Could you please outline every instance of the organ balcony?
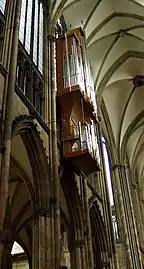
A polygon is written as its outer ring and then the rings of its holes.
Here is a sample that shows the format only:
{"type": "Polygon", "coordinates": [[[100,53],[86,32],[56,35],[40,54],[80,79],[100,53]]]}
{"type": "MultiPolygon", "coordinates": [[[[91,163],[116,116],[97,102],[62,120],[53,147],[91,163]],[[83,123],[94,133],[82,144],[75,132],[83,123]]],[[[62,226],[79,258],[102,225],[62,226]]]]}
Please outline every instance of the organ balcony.
{"type": "Polygon", "coordinates": [[[69,32],[62,37],[57,40],[57,97],[61,106],[62,114],[62,133],[63,149],[64,157],[68,160],[79,170],[83,172],[87,175],[91,173],[99,170],[98,143],[97,145],[96,124],[98,124],[96,117],[96,102],[94,88],[89,64],[87,60],[86,46],[85,41],[85,37],[83,32],[81,28],[78,28],[69,32]]]}
{"type": "Polygon", "coordinates": [[[78,125],[72,124],[74,125],[70,125],[66,123],[63,124],[63,149],[65,158],[71,161],[72,164],[79,170],[88,175],[94,172],[96,172],[100,170],[100,161],[98,147],[97,139],[95,135],[95,128],[94,123],[86,124],[84,125],[79,122],[78,125]]]}

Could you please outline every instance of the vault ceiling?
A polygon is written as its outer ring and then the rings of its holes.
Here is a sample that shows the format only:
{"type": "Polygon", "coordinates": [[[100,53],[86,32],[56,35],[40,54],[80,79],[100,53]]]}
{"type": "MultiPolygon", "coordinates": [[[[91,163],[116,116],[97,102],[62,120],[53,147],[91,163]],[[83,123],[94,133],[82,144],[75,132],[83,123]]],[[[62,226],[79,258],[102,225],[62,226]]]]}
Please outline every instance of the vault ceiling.
{"type": "MultiPolygon", "coordinates": [[[[51,14],[54,21],[63,14],[66,24],[68,29],[81,26],[85,30],[88,49],[88,55],[95,84],[95,88],[98,102],[98,110],[101,115],[101,104],[103,102],[107,116],[111,125],[111,128],[116,146],[119,150],[124,149],[128,155],[130,163],[138,172],[140,182],[144,175],[143,162],[144,155],[143,151],[144,139],[143,131],[144,101],[144,87],[134,88],[132,79],[138,75],[144,75],[144,5],[144,0],[89,0],[91,1],[83,0],[53,0],[51,7],[51,14]]],[[[106,123],[104,123],[104,129],[106,129],[106,123]]]]}

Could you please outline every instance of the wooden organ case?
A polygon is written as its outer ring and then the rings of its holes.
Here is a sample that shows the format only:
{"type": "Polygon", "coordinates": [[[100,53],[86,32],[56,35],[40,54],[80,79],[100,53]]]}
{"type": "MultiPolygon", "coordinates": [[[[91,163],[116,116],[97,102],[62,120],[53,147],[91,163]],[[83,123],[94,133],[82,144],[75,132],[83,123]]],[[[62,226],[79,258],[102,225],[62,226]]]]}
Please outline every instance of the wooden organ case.
{"type": "Polygon", "coordinates": [[[62,111],[62,137],[64,157],[68,160],[80,171],[87,175],[91,173],[95,172],[99,170],[99,156],[97,139],[97,135],[96,104],[95,98],[94,87],[92,80],[89,64],[87,60],[85,37],[84,33],[81,28],[77,28],[68,32],[62,37],[57,40],[57,87],[58,85],[57,93],[57,97],[60,103],[62,111]]]}

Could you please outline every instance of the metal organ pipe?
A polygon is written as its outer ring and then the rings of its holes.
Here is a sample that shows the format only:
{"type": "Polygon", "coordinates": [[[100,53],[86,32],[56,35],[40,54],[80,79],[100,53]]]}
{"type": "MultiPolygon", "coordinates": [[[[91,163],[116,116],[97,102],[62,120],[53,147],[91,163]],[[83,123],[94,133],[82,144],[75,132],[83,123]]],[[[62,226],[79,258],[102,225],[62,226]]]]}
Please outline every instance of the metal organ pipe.
{"type": "Polygon", "coordinates": [[[71,74],[72,84],[73,85],[77,84],[77,66],[76,57],[77,59],[76,50],[76,43],[74,38],[73,37],[72,44],[72,67],[71,72],[72,70],[71,74]]]}
{"type": "MultiPolygon", "coordinates": [[[[70,87],[71,91],[73,85],[74,86],[79,85],[79,88],[91,99],[87,101],[93,101],[94,110],[97,110],[95,94],[93,79],[92,80],[90,65],[88,61],[87,55],[87,51],[85,38],[82,34],[80,38],[75,35],[76,34],[70,35],[65,34],[64,48],[63,69],[64,88],[70,87]]],[[[81,107],[82,119],[78,122],[79,138],[79,143],[80,149],[88,149],[94,157],[99,155],[97,139],[97,134],[94,120],[92,120],[92,115],[90,115],[91,119],[91,122],[84,125],[87,120],[85,116],[83,98],[81,97],[80,103],[81,107]]]]}
{"type": "Polygon", "coordinates": [[[67,72],[66,76],[68,79],[68,87],[71,87],[70,80],[70,73],[69,60],[68,47],[68,43],[67,36],[65,33],[65,39],[66,53],[67,66],[66,70],[67,68],[67,72]]]}

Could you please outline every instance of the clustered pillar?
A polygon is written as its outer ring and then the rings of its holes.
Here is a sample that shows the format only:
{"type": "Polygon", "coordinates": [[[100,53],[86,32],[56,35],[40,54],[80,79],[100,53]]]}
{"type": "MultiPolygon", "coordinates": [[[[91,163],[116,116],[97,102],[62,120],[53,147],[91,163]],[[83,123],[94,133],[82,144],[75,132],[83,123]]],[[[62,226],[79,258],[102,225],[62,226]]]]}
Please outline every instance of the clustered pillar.
{"type": "Polygon", "coordinates": [[[49,269],[54,268],[52,257],[52,240],[51,236],[53,227],[52,226],[52,212],[48,210],[40,210],[33,218],[33,239],[32,258],[32,269],[36,269],[45,268],[49,269]]]}
{"type": "Polygon", "coordinates": [[[120,213],[119,220],[121,225],[119,226],[120,230],[120,235],[124,243],[125,247],[126,254],[127,260],[127,265],[131,268],[142,268],[141,258],[140,256],[138,239],[135,220],[133,209],[132,201],[129,183],[128,171],[129,167],[126,165],[114,165],[113,168],[113,180],[115,188],[114,188],[117,194],[117,205],[119,205],[119,215],[120,213]]]}
{"type": "Polygon", "coordinates": [[[89,269],[93,269],[94,267],[93,251],[92,246],[91,228],[90,218],[89,209],[88,198],[87,191],[88,187],[87,184],[87,180],[85,176],[81,176],[82,185],[83,201],[83,206],[85,221],[85,232],[86,244],[86,248],[87,264],[89,269]]]}
{"type": "MultiPolygon", "coordinates": [[[[16,0],[14,1],[9,1],[9,16],[7,17],[6,26],[8,23],[11,28],[4,34],[4,42],[2,54],[2,62],[4,66],[7,70],[8,74],[5,81],[5,86],[3,94],[2,106],[2,110],[1,121],[5,123],[2,128],[2,139],[0,147],[1,148],[0,157],[1,174],[0,178],[0,233],[3,234],[3,227],[8,199],[9,175],[10,162],[11,140],[12,115],[13,105],[14,91],[16,72],[17,59],[18,45],[18,35],[19,23],[20,13],[21,1],[16,0]],[[11,51],[11,54],[8,53],[11,51]]],[[[4,249],[3,241],[1,238],[0,243],[0,264],[2,261],[2,256],[4,249]]],[[[0,267],[1,269],[2,263],[0,267]]]]}
{"type": "Polygon", "coordinates": [[[48,126],[50,130],[49,145],[49,160],[51,172],[52,187],[53,193],[53,199],[52,218],[53,222],[52,243],[52,257],[54,264],[54,269],[58,269],[60,265],[60,205],[59,190],[60,186],[58,170],[58,156],[57,139],[56,116],[56,65],[55,58],[56,54],[55,34],[51,26],[51,19],[48,13],[48,9],[45,9],[44,28],[45,29],[44,34],[45,34],[44,39],[44,50],[45,54],[44,65],[44,75],[45,81],[44,85],[45,93],[45,121],[48,126]],[[47,17],[50,20],[46,20],[47,17]]]}
{"type": "Polygon", "coordinates": [[[112,221],[112,213],[111,209],[109,193],[108,186],[106,170],[105,163],[105,159],[103,150],[102,133],[101,127],[101,123],[99,123],[98,125],[97,123],[98,140],[100,152],[101,161],[101,165],[102,169],[100,177],[101,187],[101,192],[103,200],[103,206],[105,222],[107,232],[108,250],[109,253],[106,253],[110,256],[113,257],[111,264],[115,269],[119,269],[119,266],[116,251],[116,246],[115,241],[113,228],[112,221]]]}

